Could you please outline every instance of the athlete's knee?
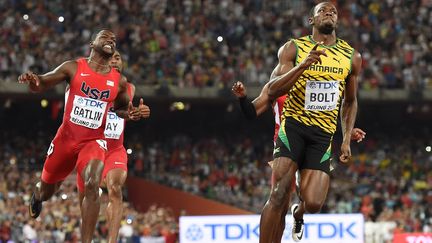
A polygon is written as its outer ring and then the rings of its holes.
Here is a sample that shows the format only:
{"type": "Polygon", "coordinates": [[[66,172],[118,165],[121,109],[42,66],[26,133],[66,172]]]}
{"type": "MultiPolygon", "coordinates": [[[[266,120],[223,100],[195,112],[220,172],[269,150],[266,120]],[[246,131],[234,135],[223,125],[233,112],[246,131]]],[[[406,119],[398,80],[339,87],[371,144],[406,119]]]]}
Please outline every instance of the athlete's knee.
{"type": "Polygon", "coordinates": [[[118,182],[113,182],[115,183],[109,183],[107,187],[108,189],[109,197],[110,201],[121,201],[122,199],[122,184],[118,182]]]}
{"type": "Polygon", "coordinates": [[[277,166],[273,168],[273,184],[269,202],[272,206],[277,208],[281,210],[285,210],[287,201],[289,198],[289,194],[291,186],[292,178],[294,178],[294,174],[297,168],[293,162],[289,161],[280,160],[276,160],[274,165],[277,166]]]}
{"type": "Polygon", "coordinates": [[[103,163],[99,161],[93,161],[93,162],[89,164],[85,170],[84,175],[84,181],[86,189],[88,188],[93,190],[98,191],[99,186],[101,179],[103,167],[103,163]]]}
{"type": "Polygon", "coordinates": [[[322,202],[318,200],[313,200],[309,201],[305,201],[305,210],[309,213],[318,213],[320,212],[323,205],[323,202],[322,202]]]}
{"type": "Polygon", "coordinates": [[[98,191],[99,185],[99,180],[97,176],[87,176],[89,177],[85,178],[85,189],[88,190],[93,190],[98,191]]]}
{"type": "Polygon", "coordinates": [[[272,189],[269,202],[271,206],[282,210],[285,210],[285,206],[288,194],[287,196],[287,192],[288,193],[287,187],[282,179],[280,182],[276,182],[272,189]]]}
{"type": "Polygon", "coordinates": [[[97,178],[93,177],[88,177],[90,178],[86,178],[85,183],[84,182],[85,188],[84,193],[86,198],[96,200],[98,197],[99,199],[99,181],[97,178]]]}

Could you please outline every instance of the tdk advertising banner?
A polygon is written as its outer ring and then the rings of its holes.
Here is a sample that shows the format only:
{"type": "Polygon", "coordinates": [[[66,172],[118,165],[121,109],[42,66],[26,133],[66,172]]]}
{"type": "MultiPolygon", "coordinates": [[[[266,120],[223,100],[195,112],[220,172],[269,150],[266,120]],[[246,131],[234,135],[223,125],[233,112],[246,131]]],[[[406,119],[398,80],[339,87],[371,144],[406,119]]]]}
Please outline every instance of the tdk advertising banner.
{"type": "MultiPolygon", "coordinates": [[[[228,215],[226,216],[184,216],[180,217],[180,243],[257,243],[259,240],[259,227],[260,215],[228,215]]],[[[314,215],[304,215],[305,227],[302,243],[315,243],[319,242],[328,243],[364,243],[364,220],[362,214],[318,214],[314,215]]],[[[286,226],[282,241],[284,243],[293,242],[291,238],[291,230],[292,218],[289,214],[286,218],[286,226]]]]}

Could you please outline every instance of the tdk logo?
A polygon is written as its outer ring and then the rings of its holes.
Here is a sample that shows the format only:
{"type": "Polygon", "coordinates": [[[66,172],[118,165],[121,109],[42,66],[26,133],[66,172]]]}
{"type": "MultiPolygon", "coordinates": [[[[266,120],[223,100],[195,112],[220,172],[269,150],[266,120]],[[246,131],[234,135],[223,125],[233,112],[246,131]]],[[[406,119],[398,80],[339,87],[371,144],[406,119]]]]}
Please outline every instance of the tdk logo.
{"type": "Polygon", "coordinates": [[[209,228],[211,231],[211,239],[216,241],[218,237],[224,237],[224,239],[230,240],[234,240],[244,238],[248,239],[255,238],[259,238],[259,224],[255,225],[245,224],[230,223],[232,224],[205,224],[204,227],[209,228]],[[223,232],[222,234],[219,232],[223,232]]]}
{"type": "Polygon", "coordinates": [[[338,222],[340,223],[326,222],[321,222],[319,223],[305,223],[305,231],[304,233],[306,238],[310,237],[310,231],[317,231],[318,233],[317,237],[321,239],[331,239],[336,238],[342,239],[351,238],[356,239],[357,237],[353,231],[353,228],[356,224],[356,222],[346,223],[338,222]]]}
{"type": "Polygon", "coordinates": [[[79,98],[78,101],[81,104],[85,103],[85,106],[96,107],[102,109],[103,109],[104,102],[103,102],[96,100],[88,98],[79,98]]]}
{"type": "MultiPolygon", "coordinates": [[[[180,243],[258,243],[260,234],[260,215],[214,215],[210,216],[181,216],[179,221],[180,223],[180,243]]],[[[305,225],[302,243],[315,243],[319,242],[334,243],[339,242],[364,243],[364,218],[362,214],[305,214],[305,225]]],[[[286,216],[287,222],[281,242],[292,242],[291,231],[292,226],[289,219],[290,216],[286,216]]]]}
{"type": "Polygon", "coordinates": [[[186,231],[186,237],[188,240],[195,241],[201,240],[204,236],[204,234],[200,227],[195,224],[192,224],[186,231]]]}
{"type": "Polygon", "coordinates": [[[336,89],[338,88],[336,84],[338,84],[335,82],[310,82],[309,84],[309,88],[314,89],[336,89]]]}
{"type": "Polygon", "coordinates": [[[120,120],[123,118],[118,117],[116,113],[112,112],[108,112],[107,114],[107,118],[110,120],[120,120]]]}
{"type": "MultiPolygon", "coordinates": [[[[204,238],[209,239],[213,242],[225,241],[226,240],[235,242],[235,240],[252,240],[254,241],[259,239],[259,224],[247,224],[237,223],[219,224],[205,224],[201,227],[195,224],[190,225],[185,232],[185,238],[191,241],[199,241],[204,238]]],[[[305,227],[304,238],[309,240],[316,239],[323,239],[331,240],[329,239],[341,240],[358,239],[359,235],[355,232],[356,222],[352,221],[353,222],[329,222],[309,223],[305,223],[305,227]]],[[[287,225],[283,239],[291,239],[291,225],[287,225]]]]}

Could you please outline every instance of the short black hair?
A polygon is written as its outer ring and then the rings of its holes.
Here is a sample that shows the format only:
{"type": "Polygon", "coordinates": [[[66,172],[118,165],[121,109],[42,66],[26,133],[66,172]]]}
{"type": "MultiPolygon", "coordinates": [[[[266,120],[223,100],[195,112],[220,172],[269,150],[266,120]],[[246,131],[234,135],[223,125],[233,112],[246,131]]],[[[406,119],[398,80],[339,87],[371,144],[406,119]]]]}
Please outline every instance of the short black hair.
{"type": "Polygon", "coordinates": [[[310,17],[313,17],[315,13],[315,10],[316,6],[322,3],[332,3],[329,1],[320,1],[320,2],[316,4],[310,9],[309,14],[310,17]]]}
{"type": "Polygon", "coordinates": [[[102,28],[102,29],[94,31],[91,35],[91,41],[94,41],[99,33],[103,31],[108,31],[112,32],[112,31],[106,28],[102,28]]]}
{"type": "Polygon", "coordinates": [[[90,41],[92,42],[96,39],[98,32],[94,32],[91,34],[91,38],[90,41]]]}
{"type": "Polygon", "coordinates": [[[312,7],[309,12],[309,17],[313,17],[315,13],[315,9],[316,5],[312,7]]]}

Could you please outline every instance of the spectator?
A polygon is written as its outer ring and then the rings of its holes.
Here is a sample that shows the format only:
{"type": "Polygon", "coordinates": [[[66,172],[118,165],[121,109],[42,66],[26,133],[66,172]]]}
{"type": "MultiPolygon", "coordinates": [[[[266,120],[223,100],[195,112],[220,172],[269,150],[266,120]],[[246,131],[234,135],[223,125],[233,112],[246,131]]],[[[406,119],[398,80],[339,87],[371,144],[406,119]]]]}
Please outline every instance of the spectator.
{"type": "MultiPolygon", "coordinates": [[[[125,64],[129,67],[126,75],[139,84],[198,88],[207,87],[225,87],[236,79],[248,81],[248,85],[262,85],[268,78],[276,63],[277,48],[289,39],[305,35],[308,25],[306,17],[315,0],[299,1],[233,1],[229,0],[191,1],[186,0],[171,2],[163,1],[107,1],[92,5],[83,0],[73,2],[45,1],[39,3],[6,1],[0,7],[0,43],[0,80],[15,81],[17,75],[29,69],[40,72],[73,57],[86,55],[91,32],[100,27],[102,18],[105,27],[117,31],[118,47],[125,55],[125,64]],[[63,50],[62,58],[51,50],[63,50]],[[23,48],[28,50],[25,55],[20,54],[23,48]],[[60,15],[64,18],[64,22],[57,21],[60,15]],[[70,41],[75,43],[74,48],[69,45],[70,41]]],[[[360,79],[360,88],[365,90],[378,89],[406,89],[416,92],[427,87],[432,87],[432,66],[431,49],[432,34],[429,29],[432,23],[429,17],[432,10],[430,1],[339,1],[339,35],[357,49],[363,56],[364,73],[360,79]]]]}

